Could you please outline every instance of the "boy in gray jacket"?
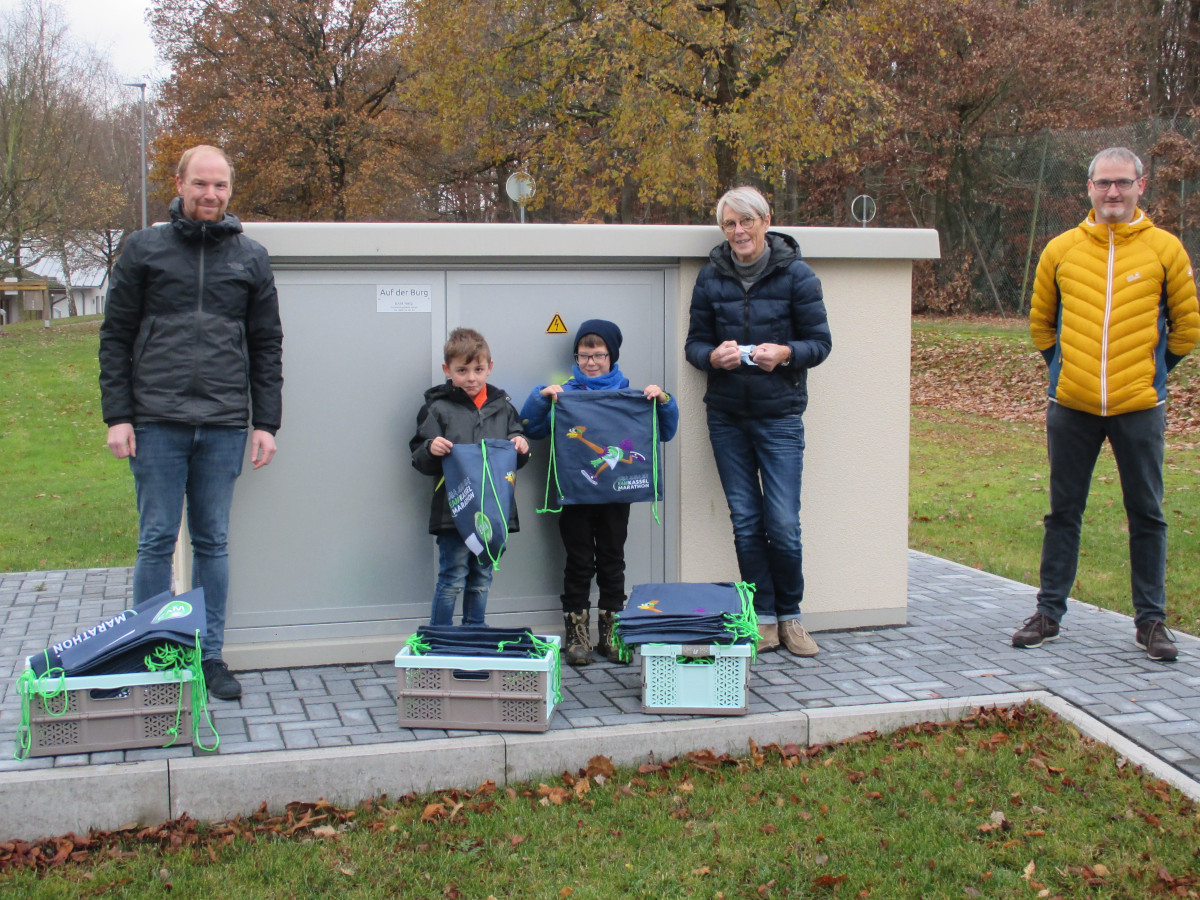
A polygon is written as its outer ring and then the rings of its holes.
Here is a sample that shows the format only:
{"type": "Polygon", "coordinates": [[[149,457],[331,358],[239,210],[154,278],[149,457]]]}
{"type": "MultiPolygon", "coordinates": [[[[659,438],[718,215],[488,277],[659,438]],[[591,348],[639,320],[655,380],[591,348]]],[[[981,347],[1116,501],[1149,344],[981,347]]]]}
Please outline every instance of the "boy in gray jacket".
{"type": "MultiPolygon", "coordinates": [[[[413,466],[420,472],[439,478],[432,496],[429,531],[435,535],[439,553],[439,569],[432,607],[430,625],[452,625],[457,595],[464,590],[462,625],[484,625],[487,595],[492,580],[493,568],[480,562],[469,550],[454,525],[442,476],[442,458],[451,453],[455,442],[475,444],[486,438],[509,439],[518,453],[518,469],[529,460],[529,448],[518,413],[504,391],[486,383],[494,364],[486,340],[478,331],[457,327],[445,343],[443,370],[448,380],[425,391],[425,402],[417,416],[417,432],[410,442],[413,466]]],[[[515,505],[508,524],[510,533],[520,530],[515,505]]]]}

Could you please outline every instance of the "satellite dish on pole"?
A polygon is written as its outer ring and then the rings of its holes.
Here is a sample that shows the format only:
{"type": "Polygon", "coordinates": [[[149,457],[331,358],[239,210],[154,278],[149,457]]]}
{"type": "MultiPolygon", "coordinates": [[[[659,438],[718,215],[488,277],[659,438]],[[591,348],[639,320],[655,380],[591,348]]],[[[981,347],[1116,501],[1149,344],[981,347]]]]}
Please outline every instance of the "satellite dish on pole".
{"type": "Polygon", "coordinates": [[[532,177],[524,171],[511,174],[506,182],[505,188],[509,198],[520,205],[520,220],[523,224],[525,220],[525,205],[534,194],[535,190],[535,183],[532,177]]]}
{"type": "Polygon", "coordinates": [[[871,196],[864,194],[860,194],[853,199],[851,203],[851,211],[852,217],[864,227],[875,218],[877,210],[876,204],[871,196]]]}

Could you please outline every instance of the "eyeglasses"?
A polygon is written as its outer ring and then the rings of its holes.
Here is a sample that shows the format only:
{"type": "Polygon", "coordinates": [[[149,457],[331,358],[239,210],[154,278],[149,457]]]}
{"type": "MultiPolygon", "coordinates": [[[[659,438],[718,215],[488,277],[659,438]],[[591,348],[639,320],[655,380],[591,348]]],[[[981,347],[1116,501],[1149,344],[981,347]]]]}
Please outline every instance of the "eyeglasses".
{"type": "Polygon", "coordinates": [[[1091,180],[1092,185],[1097,189],[1101,191],[1107,191],[1110,187],[1115,186],[1122,192],[1130,190],[1135,184],[1138,179],[1122,178],[1120,179],[1095,179],[1091,180]]]}
{"type": "Polygon", "coordinates": [[[744,230],[748,230],[759,220],[760,216],[744,216],[737,220],[725,220],[719,224],[724,233],[732,233],[739,226],[744,230]]]}
{"type": "Polygon", "coordinates": [[[573,355],[577,363],[598,362],[602,362],[608,359],[610,354],[606,352],[601,353],[585,354],[577,353],[573,355]]]}

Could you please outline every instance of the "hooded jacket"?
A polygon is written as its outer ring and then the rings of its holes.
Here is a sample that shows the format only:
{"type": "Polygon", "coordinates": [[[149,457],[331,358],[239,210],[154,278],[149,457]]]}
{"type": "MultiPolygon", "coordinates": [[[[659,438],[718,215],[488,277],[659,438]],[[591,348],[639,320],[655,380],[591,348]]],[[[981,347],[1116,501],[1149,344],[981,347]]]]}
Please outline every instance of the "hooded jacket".
{"type": "Polygon", "coordinates": [[[1050,367],[1049,397],[1066,407],[1102,416],[1116,415],[1149,409],[1166,401],[1166,373],[1196,345],[1200,330],[1196,287],[1190,262],[1180,240],[1154,225],[1139,207],[1131,223],[1097,224],[1094,211],[1078,226],[1050,241],[1038,262],[1032,298],[1030,324],[1032,340],[1050,367]]]}
{"type": "Polygon", "coordinates": [[[99,356],[103,419],[107,424],[161,422],[209,426],[246,426],[248,415],[254,427],[274,434],[281,424],[282,333],[275,285],[266,248],[243,235],[240,220],[228,213],[218,223],[193,220],[183,216],[181,197],[170,204],[170,223],[147,228],[130,235],[112,273],[105,318],[101,327],[99,356]]]}
{"type": "MultiPolygon", "coordinates": [[[[417,416],[417,432],[409,442],[413,465],[420,473],[438,478],[431,501],[429,528],[431,534],[456,530],[446,495],[441,459],[430,452],[430,445],[435,437],[442,436],[454,443],[477,443],[485,438],[508,439],[524,434],[524,429],[508,395],[501,389],[487,384],[487,395],[482,408],[477,408],[473,399],[462,389],[448,381],[425,391],[425,402],[417,416]]],[[[515,499],[508,526],[510,532],[520,531],[515,499]]],[[[517,469],[528,463],[529,453],[518,453],[517,469]]]]}
{"type": "Polygon", "coordinates": [[[807,370],[825,360],[831,350],[831,337],[820,283],[812,268],[802,261],[798,244],[788,235],[768,231],[766,238],[771,253],[765,273],[746,291],[734,267],[729,242],[723,242],[712,251],[694,286],[685,355],[690,364],[707,374],[707,390],[703,401],[710,407],[730,415],[752,418],[771,418],[804,413],[807,405],[807,370]],[[791,364],[768,371],[744,363],[736,370],[715,369],[709,362],[709,354],[727,339],[742,345],[769,343],[788,345],[792,351],[791,364]]]}

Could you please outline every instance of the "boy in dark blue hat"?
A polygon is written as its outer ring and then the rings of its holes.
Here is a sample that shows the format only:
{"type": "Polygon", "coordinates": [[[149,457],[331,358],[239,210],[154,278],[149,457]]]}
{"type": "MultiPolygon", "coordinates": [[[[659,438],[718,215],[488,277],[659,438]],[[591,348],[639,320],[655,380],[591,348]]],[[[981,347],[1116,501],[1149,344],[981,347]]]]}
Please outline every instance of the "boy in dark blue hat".
{"type": "MultiPolygon", "coordinates": [[[[586,665],[591,661],[590,602],[591,581],[594,575],[598,589],[599,640],[595,649],[612,662],[619,660],[611,639],[615,613],[623,610],[626,599],[624,588],[624,545],[627,537],[630,503],[564,505],[558,523],[566,554],[562,600],[566,634],[565,660],[572,666],[586,665]]],[[[582,323],[575,335],[573,377],[562,383],[535,387],[522,407],[521,416],[528,438],[543,438],[550,434],[550,406],[562,391],[619,390],[630,386],[617,365],[623,336],[616,323],[595,318],[582,323]]],[[[657,385],[650,384],[643,392],[646,398],[657,403],[659,439],[669,441],[676,432],[679,416],[677,402],[657,385]]]]}

